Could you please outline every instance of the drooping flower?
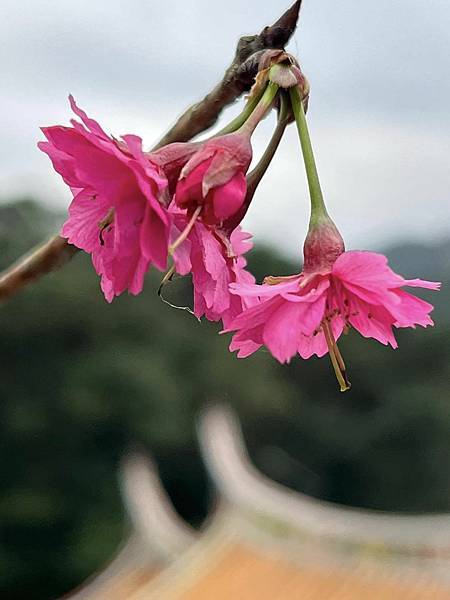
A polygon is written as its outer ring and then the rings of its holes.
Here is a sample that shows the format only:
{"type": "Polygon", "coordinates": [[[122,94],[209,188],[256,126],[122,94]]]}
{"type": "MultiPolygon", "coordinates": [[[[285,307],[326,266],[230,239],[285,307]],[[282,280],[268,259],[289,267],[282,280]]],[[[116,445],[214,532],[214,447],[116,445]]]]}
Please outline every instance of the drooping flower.
{"type": "Polygon", "coordinates": [[[432,305],[406,291],[404,287],[419,287],[437,290],[440,284],[419,279],[408,280],[395,273],[389,267],[385,256],[369,251],[341,251],[337,256],[325,255],[322,251],[330,242],[330,237],[314,230],[313,254],[308,237],[305,246],[305,269],[301,274],[290,277],[268,277],[263,285],[232,284],[232,292],[247,297],[256,296],[261,302],[238,315],[228,327],[228,331],[236,331],[229,349],[238,351],[238,356],[242,358],[251,354],[264,344],[281,363],[288,362],[296,353],[306,360],[313,355],[322,356],[329,352],[343,390],[349,386],[344,364],[336,343],[343,332],[352,327],[366,338],[373,338],[385,345],[397,346],[392,327],[398,328],[433,325],[429,313],[434,309],[432,305]]]}
{"type": "Polygon", "coordinates": [[[229,177],[235,167],[241,165],[246,169],[251,158],[250,134],[271,105],[278,86],[271,84],[261,98],[251,100],[241,114],[226,128],[232,132],[236,126],[240,132],[220,136],[206,142],[184,167],[170,211],[173,216],[173,227],[169,251],[174,260],[174,266],[166,275],[162,283],[166,282],[174,271],[181,275],[192,274],[194,293],[194,314],[199,318],[203,316],[212,321],[221,321],[225,327],[245,308],[258,302],[255,298],[246,298],[231,294],[229,287],[231,283],[254,283],[255,279],[246,269],[247,264],[244,255],[252,246],[251,235],[242,231],[240,224],[245,215],[260,180],[267,168],[281,139],[288,120],[288,107],[283,97],[278,122],[271,140],[259,163],[248,177],[249,188],[243,171],[233,176],[227,184],[216,187],[203,198],[202,185],[210,183],[209,174],[216,183],[229,177]],[[185,171],[194,174],[189,184],[182,179],[185,171]]]}
{"type": "Polygon", "coordinates": [[[142,291],[144,275],[151,264],[161,270],[166,269],[171,218],[166,208],[168,201],[168,183],[160,164],[142,151],[142,140],[134,135],[124,135],[121,141],[112,138],[106,134],[97,122],[87,116],[75,103],[74,99],[70,97],[71,107],[82,122],[71,120],[72,127],[57,126],[42,128],[48,141],[39,143],[39,148],[49,155],[54,167],[71,189],[74,197],[69,209],[69,217],[63,226],[61,235],[67,238],[70,243],[91,254],[94,266],[102,279],[101,286],[108,302],[127,289],[134,295],[142,291]]]}
{"type": "Polygon", "coordinates": [[[163,278],[162,286],[175,270],[180,275],[192,274],[194,293],[194,314],[199,318],[203,316],[213,321],[221,320],[226,326],[247,304],[246,300],[230,293],[229,284],[239,282],[254,283],[254,277],[245,270],[246,262],[243,255],[251,246],[250,235],[241,231],[239,225],[246,211],[247,184],[246,173],[252,159],[251,135],[257,125],[271,107],[279,87],[271,82],[260,98],[249,102],[243,112],[226,128],[224,133],[200,144],[181,170],[175,191],[174,201],[170,207],[173,223],[169,254],[174,258],[174,265],[163,278]]]}
{"type": "Polygon", "coordinates": [[[269,83],[263,95],[238,130],[211,138],[202,144],[182,168],[175,192],[175,201],[178,207],[187,211],[189,215],[197,214],[196,218],[209,225],[220,226],[240,211],[245,200],[247,188],[246,173],[251,163],[252,155],[251,136],[257,125],[266,114],[272,105],[278,90],[277,84],[269,83]]]}
{"type": "Polygon", "coordinates": [[[292,96],[292,104],[298,127],[307,173],[311,199],[311,214],[309,231],[304,244],[304,267],[302,273],[288,277],[268,277],[262,285],[231,284],[231,291],[246,298],[253,296],[260,302],[245,310],[234,319],[225,331],[235,332],[230,347],[230,351],[237,351],[240,358],[248,356],[264,345],[283,364],[297,354],[306,359],[313,355],[322,356],[329,353],[341,390],[346,391],[350,386],[345,365],[336,342],[343,332],[352,327],[365,337],[375,339],[385,345],[397,346],[392,327],[398,328],[433,325],[429,313],[434,309],[432,305],[406,291],[404,287],[418,287],[437,290],[441,284],[419,279],[405,279],[390,269],[385,256],[373,252],[345,251],[342,238],[325,207],[309,138],[302,102],[296,90],[292,96]]]}
{"type": "Polygon", "coordinates": [[[204,223],[212,225],[221,223],[237,212],[244,202],[246,193],[246,174],[252,158],[252,149],[249,137],[238,133],[233,133],[208,140],[191,158],[182,169],[176,189],[175,199],[178,206],[192,214],[198,206],[202,206],[201,217],[204,223]]]}
{"type": "MultiPolygon", "coordinates": [[[[238,227],[229,236],[219,229],[197,221],[191,229],[186,239],[177,248],[173,255],[176,272],[180,275],[192,274],[194,297],[194,314],[199,318],[204,316],[211,321],[221,321],[225,327],[245,308],[257,302],[254,298],[247,299],[230,293],[230,283],[251,284],[255,282],[253,275],[246,270],[246,261],[243,255],[252,248],[251,235],[238,227]]],[[[185,213],[177,212],[174,216],[174,221],[172,233],[174,240],[185,228],[188,217],[185,213]]]]}

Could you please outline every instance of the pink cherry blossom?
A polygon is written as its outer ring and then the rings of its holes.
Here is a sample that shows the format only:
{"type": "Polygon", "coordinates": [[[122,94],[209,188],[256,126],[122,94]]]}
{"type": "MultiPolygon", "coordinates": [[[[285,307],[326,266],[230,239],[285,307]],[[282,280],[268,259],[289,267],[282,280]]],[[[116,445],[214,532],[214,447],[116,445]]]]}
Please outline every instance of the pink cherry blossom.
{"type": "Polygon", "coordinates": [[[147,154],[148,158],[163,171],[167,179],[171,199],[175,192],[180,174],[183,168],[191,158],[200,149],[202,142],[173,142],[147,154]]]}
{"type": "MultiPolygon", "coordinates": [[[[230,283],[253,284],[256,280],[245,268],[247,263],[243,255],[252,248],[251,235],[243,231],[238,227],[232,232],[230,237],[218,229],[196,221],[187,238],[177,249],[174,254],[174,260],[176,272],[181,275],[192,274],[194,294],[194,313],[199,319],[203,316],[212,321],[222,320],[224,327],[228,325],[243,309],[256,303],[257,299],[252,297],[248,300],[244,297],[230,294],[230,283]]],[[[179,237],[180,232],[185,229],[188,218],[185,213],[179,212],[175,214],[172,235],[174,239],[179,237]]]]}
{"type": "Polygon", "coordinates": [[[176,189],[175,200],[179,208],[186,209],[191,214],[201,205],[200,217],[203,222],[211,225],[220,224],[239,211],[245,199],[247,187],[245,175],[251,162],[252,150],[249,135],[242,133],[234,133],[214,138],[202,144],[198,150],[183,167],[176,189]]]}
{"type": "MultiPolygon", "coordinates": [[[[406,291],[404,287],[419,287],[438,290],[441,284],[419,279],[405,279],[391,270],[384,255],[366,251],[342,251],[328,262],[318,257],[305,256],[305,262],[310,268],[300,274],[289,277],[268,277],[263,285],[231,284],[231,292],[247,298],[256,297],[259,303],[245,310],[235,318],[225,331],[236,331],[230,346],[230,351],[237,351],[240,359],[248,356],[264,345],[280,363],[289,362],[297,353],[306,360],[313,355],[321,357],[329,352],[343,391],[349,387],[344,364],[336,343],[342,333],[352,327],[366,338],[373,338],[385,345],[398,346],[392,328],[398,328],[434,325],[429,314],[434,309],[432,305],[406,291]]],[[[304,249],[319,248],[309,240],[304,249]]],[[[328,252],[332,246],[325,244],[328,252]]]]}
{"type": "Polygon", "coordinates": [[[144,276],[151,264],[162,270],[166,269],[171,218],[165,206],[168,200],[167,180],[158,161],[152,162],[152,154],[145,154],[142,149],[142,140],[134,135],[126,135],[119,141],[108,136],[96,121],[92,120],[75,103],[74,99],[70,97],[71,107],[82,123],[72,119],[70,127],[57,126],[42,128],[48,141],[39,143],[39,148],[49,155],[55,169],[71,189],[74,197],[69,209],[69,217],[63,226],[61,235],[67,238],[70,243],[91,254],[96,271],[101,277],[101,286],[108,302],[127,289],[134,295],[142,291],[144,276]]]}

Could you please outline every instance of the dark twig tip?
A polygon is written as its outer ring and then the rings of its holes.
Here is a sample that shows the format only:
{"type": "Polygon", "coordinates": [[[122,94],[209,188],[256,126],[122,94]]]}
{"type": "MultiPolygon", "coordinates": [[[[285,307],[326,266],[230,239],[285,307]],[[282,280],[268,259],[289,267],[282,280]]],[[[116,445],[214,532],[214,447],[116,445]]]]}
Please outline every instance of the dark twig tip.
{"type": "Polygon", "coordinates": [[[302,0],[297,0],[273,25],[264,29],[260,34],[264,41],[265,47],[280,48],[285,46],[296,29],[300,11],[302,0]]]}

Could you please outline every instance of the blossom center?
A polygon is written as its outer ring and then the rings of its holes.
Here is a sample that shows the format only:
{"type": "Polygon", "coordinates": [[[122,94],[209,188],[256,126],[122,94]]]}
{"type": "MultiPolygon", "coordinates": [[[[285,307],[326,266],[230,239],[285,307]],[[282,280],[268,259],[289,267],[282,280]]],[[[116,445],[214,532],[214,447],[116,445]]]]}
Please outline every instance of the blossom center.
{"type": "Polygon", "coordinates": [[[101,246],[105,246],[104,235],[104,231],[112,224],[114,219],[115,209],[111,208],[108,212],[106,216],[98,223],[99,231],[99,241],[101,246]]]}

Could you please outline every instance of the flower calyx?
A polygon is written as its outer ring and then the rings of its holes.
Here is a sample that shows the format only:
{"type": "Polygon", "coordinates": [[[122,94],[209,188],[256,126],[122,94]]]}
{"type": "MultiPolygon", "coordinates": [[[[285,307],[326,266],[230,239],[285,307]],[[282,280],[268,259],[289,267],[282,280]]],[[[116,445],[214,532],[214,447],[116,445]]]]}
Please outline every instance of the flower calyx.
{"type": "Polygon", "coordinates": [[[295,57],[283,50],[267,50],[261,54],[259,61],[259,69],[249,96],[250,99],[261,94],[261,90],[266,86],[268,82],[272,82],[282,89],[289,89],[297,86],[306,110],[310,91],[309,83],[306,77],[303,73],[298,62],[295,57]]]}

